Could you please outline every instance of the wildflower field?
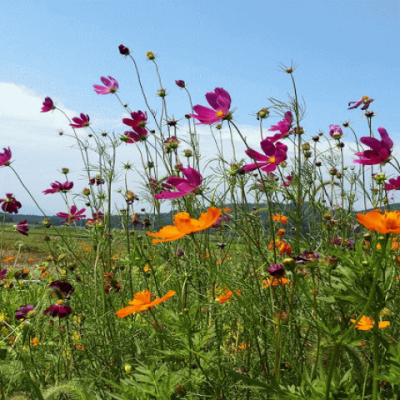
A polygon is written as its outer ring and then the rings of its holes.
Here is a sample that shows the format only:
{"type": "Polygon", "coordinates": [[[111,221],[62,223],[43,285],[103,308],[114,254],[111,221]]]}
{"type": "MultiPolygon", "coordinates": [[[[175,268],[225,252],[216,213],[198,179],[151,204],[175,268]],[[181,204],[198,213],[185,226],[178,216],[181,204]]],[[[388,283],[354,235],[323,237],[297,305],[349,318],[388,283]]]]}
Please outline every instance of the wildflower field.
{"type": "MultiPolygon", "coordinates": [[[[400,212],[393,208],[394,191],[400,188],[400,166],[393,154],[393,141],[370,107],[373,99],[365,95],[354,101],[343,101],[343,118],[349,118],[356,109],[365,112],[365,130],[359,135],[348,122],[326,121],[326,132],[306,132],[302,127],[306,106],[295,86],[295,66],[281,66],[292,86],[292,93],[283,99],[270,98],[254,116],[259,126],[259,147],[249,146],[235,115],[235,99],[231,99],[228,88],[205,88],[206,101],[193,99],[184,80],[166,83],[176,84],[188,101],[178,120],[168,113],[168,96],[155,53],[145,54],[159,84],[157,112],[146,93],[134,56],[128,48],[120,44],[119,53],[129,61],[144,102],[131,107],[118,94],[119,82],[111,76],[101,77],[102,85],[93,84],[95,92],[120,103],[125,133],[96,132],[96,122],[84,113],[69,120],[70,131],[60,132],[69,145],[74,144],[82,157],[86,187],[77,194],[66,165],[54,182],[43,188],[43,196],[58,196],[61,224],[56,224],[44,211],[42,228],[33,230],[26,220],[14,225],[5,219],[24,210],[17,193],[6,193],[6,184],[1,187],[2,225],[0,231],[0,399],[121,399],[322,399],[400,399],[400,239],[400,212]],[[120,146],[129,146],[137,163],[118,165],[115,159],[120,146]],[[202,149],[200,130],[207,129],[215,140],[215,149],[202,149]],[[239,135],[247,150],[240,154],[234,147],[233,135],[239,135]],[[345,135],[355,142],[351,158],[345,156],[345,135]],[[224,157],[226,147],[232,151],[233,159],[224,157]],[[223,139],[222,132],[228,132],[231,140],[223,139]]],[[[0,171],[10,168],[30,196],[29,183],[21,179],[17,161],[7,143],[1,143],[0,171]]],[[[65,113],[51,97],[45,97],[41,112],[65,113]]],[[[32,202],[41,210],[40,199],[31,196],[32,202]]]]}

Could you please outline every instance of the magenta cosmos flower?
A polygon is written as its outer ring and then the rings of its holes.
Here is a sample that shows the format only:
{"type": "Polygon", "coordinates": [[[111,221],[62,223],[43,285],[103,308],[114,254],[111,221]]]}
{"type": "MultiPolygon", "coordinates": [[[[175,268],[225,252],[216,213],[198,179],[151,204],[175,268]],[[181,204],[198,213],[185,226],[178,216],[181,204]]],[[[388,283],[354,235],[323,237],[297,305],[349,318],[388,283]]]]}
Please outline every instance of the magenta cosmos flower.
{"type": "Polygon", "coordinates": [[[347,109],[353,109],[358,108],[362,103],[363,105],[364,106],[360,109],[364,110],[368,109],[369,105],[375,100],[367,96],[363,96],[359,101],[349,102],[348,106],[350,107],[347,109]]]}
{"type": "Polygon", "coordinates": [[[138,127],[143,128],[146,126],[147,120],[148,119],[147,112],[143,112],[140,110],[136,111],[138,112],[133,112],[130,114],[132,118],[124,118],[122,121],[124,124],[129,126],[133,128],[133,129],[138,128],[138,127]]]}
{"type": "Polygon", "coordinates": [[[114,93],[118,90],[119,86],[118,82],[113,78],[110,76],[108,76],[108,79],[104,77],[100,78],[103,83],[106,86],[94,85],[93,84],[94,89],[97,94],[105,95],[114,93]]]}
{"type": "Polygon", "coordinates": [[[3,203],[1,208],[2,208],[4,212],[13,213],[17,214],[19,209],[22,207],[21,203],[15,199],[15,197],[10,193],[6,193],[6,199],[0,199],[0,204],[3,203]]]}
{"type": "Polygon", "coordinates": [[[336,139],[340,139],[342,137],[343,133],[341,127],[337,125],[333,125],[333,124],[329,126],[330,129],[329,134],[332,138],[336,139]]]}
{"type": "Polygon", "coordinates": [[[58,316],[60,320],[61,319],[71,314],[72,310],[70,306],[66,305],[64,305],[64,301],[62,300],[58,300],[56,304],[51,306],[44,311],[44,315],[47,315],[49,312],[52,317],[58,316]]]}
{"type": "Polygon", "coordinates": [[[396,178],[389,179],[389,183],[385,183],[385,189],[386,191],[393,190],[399,190],[400,188],[400,176],[396,178]]]}
{"type": "Polygon", "coordinates": [[[60,280],[56,280],[56,281],[51,282],[48,288],[50,288],[61,293],[62,296],[66,296],[70,293],[72,293],[76,290],[75,289],[69,282],[60,280]]]}
{"type": "Polygon", "coordinates": [[[364,165],[370,165],[385,164],[389,159],[391,155],[391,151],[393,146],[393,142],[390,138],[387,132],[384,128],[380,127],[378,130],[382,140],[379,141],[378,139],[370,137],[361,137],[360,142],[367,146],[371,148],[371,150],[367,150],[363,152],[358,152],[354,154],[362,158],[353,161],[357,163],[364,165]]]}
{"type": "Polygon", "coordinates": [[[200,105],[195,105],[192,109],[198,114],[190,114],[188,115],[199,120],[198,125],[203,124],[213,124],[224,119],[230,119],[231,115],[229,111],[231,104],[231,98],[228,92],[221,88],[217,88],[212,92],[208,92],[205,97],[212,108],[208,108],[200,105]]]}
{"type": "Polygon", "coordinates": [[[27,231],[28,233],[29,229],[28,225],[27,220],[22,220],[24,221],[20,221],[17,225],[15,225],[16,230],[20,233],[26,236],[28,236],[27,231]]]}
{"type": "Polygon", "coordinates": [[[141,131],[138,133],[139,132],[125,131],[124,134],[126,136],[122,136],[122,140],[127,143],[135,143],[147,140],[147,132],[145,128],[135,128],[135,131],[141,131]]]}
{"type": "Polygon", "coordinates": [[[274,143],[279,140],[287,137],[289,134],[293,120],[293,116],[291,112],[287,111],[283,120],[282,120],[276,125],[270,126],[272,127],[268,130],[271,131],[278,131],[281,133],[278,133],[271,137],[267,137],[267,139],[274,143]]]}
{"type": "Polygon", "coordinates": [[[248,149],[245,153],[251,158],[256,161],[256,163],[243,166],[243,171],[250,172],[255,170],[258,168],[265,172],[270,172],[274,171],[279,164],[287,159],[287,153],[288,147],[280,142],[274,143],[265,138],[260,144],[263,151],[264,151],[265,155],[257,152],[252,149],[248,149]]]}
{"type": "Polygon", "coordinates": [[[123,55],[127,56],[130,55],[130,51],[129,48],[128,48],[121,44],[121,45],[118,46],[120,54],[123,55]]]}
{"type": "Polygon", "coordinates": [[[4,269],[0,271],[0,280],[5,279],[6,275],[7,275],[7,271],[9,270],[6,269],[4,269]]]}
{"type": "Polygon", "coordinates": [[[43,106],[41,112],[48,112],[55,109],[57,107],[55,107],[53,102],[51,98],[50,97],[46,97],[44,103],[43,101],[43,106]]]}
{"type": "Polygon", "coordinates": [[[10,164],[9,160],[10,161],[12,154],[10,149],[9,146],[7,150],[7,148],[3,148],[4,152],[2,153],[0,153],[0,166],[9,166],[10,164]]]}
{"type": "Polygon", "coordinates": [[[20,306],[19,310],[16,310],[15,313],[15,319],[24,321],[25,320],[29,317],[30,313],[35,309],[35,306],[29,305],[25,305],[27,306],[20,306]]]}
{"type": "Polygon", "coordinates": [[[88,115],[84,115],[82,112],[80,115],[80,118],[76,117],[72,118],[72,122],[73,121],[76,123],[74,124],[70,124],[71,127],[76,128],[83,128],[89,126],[89,123],[90,119],[88,115]]]}
{"type": "Polygon", "coordinates": [[[68,223],[68,224],[86,217],[83,213],[85,210],[85,208],[82,209],[78,211],[75,205],[73,205],[72,207],[71,205],[70,214],[61,212],[56,214],[58,216],[62,218],[66,218],[67,219],[61,223],[63,224],[68,223]]]}
{"type": "Polygon", "coordinates": [[[176,85],[181,88],[185,88],[186,86],[186,85],[185,81],[181,80],[175,80],[176,85]]]}
{"type": "Polygon", "coordinates": [[[188,166],[187,168],[179,167],[180,171],[183,173],[186,178],[174,177],[169,177],[166,183],[175,187],[179,191],[175,192],[165,191],[155,195],[154,197],[157,199],[173,199],[182,197],[190,193],[194,192],[198,189],[202,182],[202,177],[200,173],[196,170],[188,166]]]}
{"type": "Polygon", "coordinates": [[[51,183],[50,185],[52,188],[53,189],[48,189],[42,192],[45,194],[52,194],[60,192],[65,193],[73,188],[73,182],[69,182],[61,183],[57,181],[55,183],[51,183]]]}

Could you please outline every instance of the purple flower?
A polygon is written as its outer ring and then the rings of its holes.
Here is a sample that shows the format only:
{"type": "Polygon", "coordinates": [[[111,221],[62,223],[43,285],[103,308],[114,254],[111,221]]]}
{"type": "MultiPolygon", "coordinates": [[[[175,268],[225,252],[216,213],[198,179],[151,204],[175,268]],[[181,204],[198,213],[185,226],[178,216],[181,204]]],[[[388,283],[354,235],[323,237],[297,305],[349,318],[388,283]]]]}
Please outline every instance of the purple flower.
{"type": "Polygon", "coordinates": [[[176,85],[181,88],[185,88],[186,84],[185,81],[181,80],[175,80],[176,85]]]}
{"type": "Polygon", "coordinates": [[[272,276],[282,276],[285,274],[285,270],[282,264],[273,264],[275,265],[271,265],[268,269],[269,274],[272,276]]]}
{"type": "Polygon", "coordinates": [[[330,125],[329,127],[330,129],[329,134],[332,138],[336,139],[340,139],[342,137],[343,133],[341,127],[337,125],[330,125]]]}
{"type": "Polygon", "coordinates": [[[5,279],[6,275],[8,270],[6,269],[4,269],[0,271],[0,280],[5,279]]]}
{"type": "Polygon", "coordinates": [[[393,190],[399,190],[400,188],[400,176],[396,178],[389,179],[389,183],[385,183],[385,189],[386,191],[393,190]]]}
{"type": "Polygon", "coordinates": [[[57,181],[55,182],[57,183],[52,183],[50,184],[52,188],[53,189],[48,189],[42,192],[45,194],[53,194],[59,192],[65,193],[73,188],[73,182],[69,182],[61,183],[57,181]]]}
{"type": "Polygon", "coordinates": [[[122,137],[123,138],[121,139],[127,143],[135,143],[147,140],[147,130],[144,128],[139,127],[134,129],[139,132],[125,131],[124,135],[128,138],[122,137]]]}
{"type": "Polygon", "coordinates": [[[258,168],[265,172],[270,172],[274,171],[279,164],[287,159],[287,155],[286,153],[288,149],[287,146],[279,142],[275,144],[268,140],[269,139],[264,139],[260,144],[262,149],[266,155],[261,154],[251,149],[246,150],[245,153],[251,158],[257,162],[257,163],[246,165],[242,167],[245,172],[250,172],[255,170],[258,168]]]}
{"type": "Polygon", "coordinates": [[[231,104],[231,98],[228,92],[221,88],[216,88],[213,92],[209,92],[206,94],[206,98],[212,109],[199,105],[195,105],[192,109],[198,114],[190,114],[188,115],[199,120],[198,125],[202,124],[206,124],[210,125],[218,122],[224,119],[230,119],[231,115],[229,111],[231,104]]]}
{"type": "Polygon", "coordinates": [[[44,311],[44,315],[47,315],[49,312],[52,317],[54,317],[59,316],[59,320],[71,314],[72,310],[70,306],[66,305],[64,305],[64,301],[63,300],[59,300],[58,302],[57,300],[57,304],[51,306],[44,311]]]}
{"type": "Polygon", "coordinates": [[[360,109],[364,110],[368,109],[369,105],[375,100],[367,96],[363,96],[360,101],[349,102],[348,106],[350,107],[347,109],[353,109],[358,108],[362,103],[363,105],[364,106],[360,109]],[[352,106],[350,105],[355,104],[352,106]]]}
{"type": "Polygon", "coordinates": [[[176,256],[179,257],[185,256],[184,255],[184,250],[180,248],[178,248],[176,252],[176,256]]]}
{"type": "Polygon", "coordinates": [[[56,108],[51,98],[50,97],[46,97],[44,103],[43,101],[43,106],[41,112],[48,112],[56,108]]]}
{"type": "Polygon", "coordinates": [[[15,226],[17,231],[22,234],[26,236],[28,236],[27,232],[29,231],[27,220],[22,220],[24,221],[21,221],[15,226]]]}
{"type": "Polygon", "coordinates": [[[187,168],[179,167],[180,171],[183,173],[186,178],[174,177],[170,177],[166,180],[167,185],[172,185],[179,191],[175,192],[164,191],[154,196],[157,199],[173,199],[182,197],[188,194],[196,191],[202,182],[202,177],[200,173],[194,169],[188,166],[187,168]]]}
{"type": "Polygon", "coordinates": [[[52,282],[51,282],[49,286],[48,287],[58,291],[64,296],[69,295],[67,294],[72,293],[75,291],[74,287],[69,283],[70,282],[57,280],[52,282]]]}
{"type": "Polygon", "coordinates": [[[113,78],[110,76],[108,76],[108,79],[104,77],[100,78],[103,83],[106,86],[94,85],[92,86],[96,89],[94,89],[97,94],[105,95],[114,93],[118,90],[119,86],[118,82],[113,78]]]}
{"type": "Polygon", "coordinates": [[[105,183],[104,179],[99,176],[101,175],[96,175],[95,177],[90,179],[89,184],[92,185],[96,184],[97,186],[101,185],[105,183]]]}
{"type": "Polygon", "coordinates": [[[10,164],[9,160],[10,161],[12,154],[10,149],[9,146],[7,150],[7,148],[3,148],[4,152],[5,153],[0,153],[0,166],[9,166],[10,164]]]}
{"type": "Polygon", "coordinates": [[[4,212],[13,213],[17,214],[19,209],[22,207],[21,203],[15,199],[15,197],[10,193],[6,193],[6,199],[0,199],[0,204],[3,203],[1,207],[2,208],[4,212]]]}
{"type": "Polygon", "coordinates": [[[15,318],[18,320],[22,320],[22,321],[26,320],[29,316],[29,313],[35,309],[35,306],[29,305],[25,305],[27,306],[20,306],[19,310],[16,310],[15,313],[15,318]]]}
{"type": "Polygon", "coordinates": [[[73,205],[72,207],[71,205],[70,213],[65,213],[61,212],[56,214],[58,216],[62,218],[66,218],[67,219],[61,223],[64,224],[66,223],[69,224],[75,221],[77,221],[85,217],[86,217],[83,213],[85,210],[85,208],[82,209],[78,211],[75,205],[73,205]]]}
{"type": "Polygon", "coordinates": [[[287,181],[285,181],[281,184],[283,185],[281,186],[288,187],[291,185],[293,179],[293,175],[288,175],[290,176],[286,176],[287,181]]]}
{"type": "Polygon", "coordinates": [[[89,123],[90,119],[88,115],[84,115],[82,112],[80,115],[81,118],[75,117],[71,119],[76,123],[74,124],[70,124],[71,127],[76,128],[83,128],[89,126],[89,123]]]}
{"type": "Polygon", "coordinates": [[[147,112],[143,112],[140,110],[136,111],[138,112],[133,112],[129,115],[131,115],[131,119],[129,118],[125,118],[121,121],[126,125],[127,125],[133,128],[134,129],[139,127],[144,128],[147,122],[148,116],[147,117],[147,112]]]}
{"type": "Polygon", "coordinates": [[[119,51],[121,55],[125,55],[126,56],[130,55],[130,51],[129,48],[128,48],[121,44],[118,48],[119,48],[119,51]]]}
{"type": "Polygon", "coordinates": [[[354,163],[359,163],[363,165],[370,165],[385,164],[390,158],[393,145],[393,142],[390,138],[387,132],[384,128],[377,128],[382,140],[380,142],[378,139],[370,137],[362,137],[359,141],[373,150],[367,150],[363,152],[358,152],[354,154],[362,158],[354,161],[354,163]]]}

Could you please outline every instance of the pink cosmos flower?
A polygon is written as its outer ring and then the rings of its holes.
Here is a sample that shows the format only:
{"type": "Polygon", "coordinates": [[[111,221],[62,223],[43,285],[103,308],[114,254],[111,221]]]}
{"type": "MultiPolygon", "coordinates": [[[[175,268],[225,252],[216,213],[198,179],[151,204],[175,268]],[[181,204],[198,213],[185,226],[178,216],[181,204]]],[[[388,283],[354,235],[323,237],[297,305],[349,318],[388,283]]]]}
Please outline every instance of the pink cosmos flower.
{"type": "Polygon", "coordinates": [[[330,125],[329,127],[330,129],[329,134],[332,138],[336,139],[340,139],[342,137],[343,133],[341,127],[337,125],[330,125]]]}
{"type": "Polygon", "coordinates": [[[20,308],[19,309],[15,311],[15,319],[24,321],[28,318],[30,313],[34,310],[36,306],[28,305],[24,306],[20,306],[20,308]]]}
{"type": "Polygon", "coordinates": [[[389,159],[391,155],[391,151],[393,146],[393,142],[390,138],[387,132],[384,128],[380,127],[378,130],[382,140],[379,141],[378,139],[370,137],[362,137],[359,141],[373,150],[367,150],[363,152],[358,152],[354,154],[356,155],[363,158],[354,161],[354,163],[358,163],[364,165],[370,165],[385,164],[389,159]]]}
{"type": "Polygon", "coordinates": [[[64,305],[63,300],[59,300],[56,304],[51,306],[44,311],[44,315],[47,315],[49,312],[52,317],[54,317],[59,316],[59,320],[71,314],[72,310],[70,306],[66,305],[64,305]]]}
{"type": "Polygon", "coordinates": [[[147,117],[147,112],[143,112],[140,110],[136,111],[138,112],[133,112],[129,115],[131,115],[131,119],[129,118],[125,118],[121,121],[125,124],[131,127],[136,131],[134,132],[140,133],[140,130],[139,132],[134,129],[137,127],[144,128],[147,122],[148,116],[147,117]]]}
{"type": "Polygon", "coordinates": [[[363,96],[359,101],[349,102],[348,106],[350,107],[347,109],[353,109],[358,108],[362,103],[363,105],[364,106],[360,109],[364,110],[368,109],[369,105],[375,100],[367,96],[363,96]],[[355,104],[352,106],[350,105],[355,104]]]}
{"type": "Polygon", "coordinates": [[[15,197],[10,193],[6,193],[6,199],[0,199],[0,204],[3,203],[1,207],[2,208],[4,212],[13,213],[17,214],[19,209],[22,207],[21,203],[15,199],[15,197]]]}
{"type": "Polygon", "coordinates": [[[287,159],[287,153],[288,147],[280,142],[274,144],[270,141],[268,139],[264,139],[260,144],[262,149],[266,155],[261,154],[251,149],[246,150],[246,154],[258,163],[249,164],[242,167],[245,172],[250,172],[255,170],[258,168],[265,172],[270,172],[274,171],[279,164],[287,159]]]}
{"type": "Polygon", "coordinates": [[[28,236],[27,232],[29,231],[27,220],[22,220],[24,221],[20,221],[15,227],[18,232],[26,236],[28,236]]]}
{"type": "Polygon", "coordinates": [[[288,187],[291,185],[293,177],[292,175],[288,175],[290,176],[286,176],[287,181],[285,181],[281,184],[283,185],[281,186],[288,187]]]}
{"type": "Polygon", "coordinates": [[[291,126],[293,120],[293,116],[291,112],[287,111],[283,120],[279,122],[278,123],[277,125],[273,125],[269,130],[270,131],[278,131],[281,133],[278,133],[271,137],[267,137],[267,139],[274,143],[279,140],[288,137],[291,126]]]}
{"type": "Polygon", "coordinates": [[[56,108],[51,98],[50,97],[46,97],[44,103],[43,101],[43,106],[41,112],[48,112],[56,108]]]}
{"type": "Polygon", "coordinates": [[[100,78],[103,83],[106,86],[94,85],[92,86],[96,89],[94,89],[97,94],[105,95],[114,93],[118,90],[119,86],[118,82],[113,78],[110,76],[108,76],[108,79],[104,77],[100,78]]]}
{"type": "Polygon", "coordinates": [[[176,85],[181,88],[185,88],[186,84],[185,81],[181,80],[175,80],[176,85]]]}
{"type": "Polygon", "coordinates": [[[125,131],[124,135],[127,137],[122,137],[123,141],[127,143],[134,143],[143,141],[147,140],[147,132],[145,128],[135,128],[136,130],[140,130],[140,133],[138,133],[130,131],[125,131]]]}
{"type": "Polygon", "coordinates": [[[165,191],[155,195],[154,197],[157,199],[173,199],[182,197],[188,194],[196,191],[202,182],[202,177],[200,173],[194,169],[188,166],[187,168],[179,167],[180,171],[184,174],[187,179],[178,177],[170,177],[166,180],[167,185],[172,185],[179,191],[175,192],[165,191]]]}
{"type": "Polygon", "coordinates": [[[103,223],[103,219],[104,213],[100,211],[96,212],[93,212],[93,219],[87,219],[87,225],[90,226],[96,225],[100,225],[103,223]]]}
{"type": "Polygon", "coordinates": [[[94,185],[95,183],[97,187],[98,186],[101,185],[105,183],[105,181],[100,175],[96,175],[94,178],[90,178],[89,183],[89,185],[94,185]]]}
{"type": "Polygon", "coordinates": [[[6,269],[4,269],[0,271],[0,280],[5,279],[6,275],[7,275],[7,271],[9,270],[6,269]]]}
{"type": "Polygon", "coordinates": [[[70,214],[61,212],[56,214],[58,216],[62,218],[66,218],[67,219],[61,223],[63,224],[67,223],[68,224],[86,217],[83,213],[85,210],[85,208],[82,209],[78,211],[75,205],[73,205],[72,207],[71,205],[70,214]]]}
{"type": "Polygon", "coordinates": [[[83,128],[89,126],[89,123],[90,119],[88,115],[84,115],[82,112],[80,115],[81,118],[75,117],[71,119],[76,123],[74,124],[70,124],[71,127],[76,128],[83,128]]]}
{"type": "Polygon", "coordinates": [[[7,148],[3,148],[4,152],[5,153],[0,153],[0,166],[9,166],[10,164],[9,160],[10,161],[12,154],[10,149],[9,146],[7,150],[7,148]]]}
{"type": "Polygon", "coordinates": [[[188,115],[201,121],[196,125],[205,124],[211,125],[218,122],[224,119],[230,119],[231,115],[229,111],[231,104],[231,98],[228,92],[221,88],[216,88],[213,92],[209,92],[206,94],[206,98],[212,109],[199,105],[195,105],[192,109],[198,114],[190,114],[188,115]]]}
{"type": "Polygon", "coordinates": [[[57,183],[52,183],[50,184],[52,188],[53,189],[48,189],[42,192],[45,194],[52,194],[60,192],[65,193],[73,188],[73,182],[69,182],[61,183],[57,181],[55,182],[57,183]]]}
{"type": "Polygon", "coordinates": [[[399,190],[400,188],[400,176],[396,178],[389,179],[389,183],[385,183],[385,189],[386,191],[393,190],[399,190]]]}

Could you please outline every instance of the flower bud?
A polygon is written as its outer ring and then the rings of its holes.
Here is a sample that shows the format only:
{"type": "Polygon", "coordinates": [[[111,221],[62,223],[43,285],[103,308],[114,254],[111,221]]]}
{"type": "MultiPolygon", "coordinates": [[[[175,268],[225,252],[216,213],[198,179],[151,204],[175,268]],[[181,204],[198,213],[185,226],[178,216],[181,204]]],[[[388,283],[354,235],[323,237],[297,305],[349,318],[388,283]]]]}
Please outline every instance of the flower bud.
{"type": "Polygon", "coordinates": [[[282,168],[286,168],[288,164],[287,163],[286,161],[283,161],[279,164],[282,168]]]}
{"type": "Polygon", "coordinates": [[[307,159],[312,157],[313,153],[310,151],[305,151],[304,153],[304,157],[307,158],[307,159]]]}
{"type": "Polygon", "coordinates": [[[82,194],[86,196],[89,196],[90,194],[90,189],[86,188],[85,187],[82,191],[82,194]]]}
{"type": "Polygon", "coordinates": [[[321,161],[316,161],[315,164],[316,167],[320,167],[322,165],[321,161]]]}
{"type": "Polygon", "coordinates": [[[161,89],[157,91],[157,95],[160,97],[164,98],[167,94],[166,95],[166,91],[165,89],[161,89]]]}
{"type": "Polygon", "coordinates": [[[310,148],[311,148],[309,143],[307,142],[302,145],[302,150],[305,151],[310,150],[310,148]]]}
{"type": "Polygon", "coordinates": [[[185,157],[189,158],[193,156],[193,151],[188,149],[183,151],[185,157]]]}
{"type": "Polygon", "coordinates": [[[318,142],[319,141],[319,137],[320,136],[316,135],[312,137],[312,139],[314,142],[318,142]]]}
{"type": "Polygon", "coordinates": [[[62,168],[61,173],[67,175],[69,173],[69,169],[67,168],[62,168]]]}
{"type": "Polygon", "coordinates": [[[155,60],[156,56],[152,51],[148,51],[146,54],[147,59],[150,60],[155,60]]]}
{"type": "Polygon", "coordinates": [[[271,276],[282,276],[285,274],[285,270],[282,264],[273,264],[275,265],[271,265],[267,270],[271,276]]]}
{"type": "Polygon", "coordinates": [[[129,48],[128,48],[121,44],[119,47],[119,51],[121,55],[125,55],[126,56],[130,55],[130,51],[129,48]]]}
{"type": "Polygon", "coordinates": [[[331,176],[335,176],[336,175],[338,171],[337,171],[336,167],[332,167],[329,171],[329,173],[331,176]]]}
{"type": "Polygon", "coordinates": [[[270,113],[268,109],[269,108],[262,108],[259,112],[258,110],[257,116],[258,118],[263,119],[267,118],[268,117],[270,113]]]}
{"type": "Polygon", "coordinates": [[[296,263],[294,259],[292,258],[285,258],[282,262],[283,266],[290,271],[293,271],[296,266],[296,263]]]}
{"type": "Polygon", "coordinates": [[[185,88],[186,86],[186,85],[185,81],[181,80],[176,80],[175,82],[177,86],[181,88],[185,88]]]}
{"type": "Polygon", "coordinates": [[[127,364],[124,366],[124,368],[126,373],[130,373],[132,372],[132,368],[131,365],[127,364]]]}

